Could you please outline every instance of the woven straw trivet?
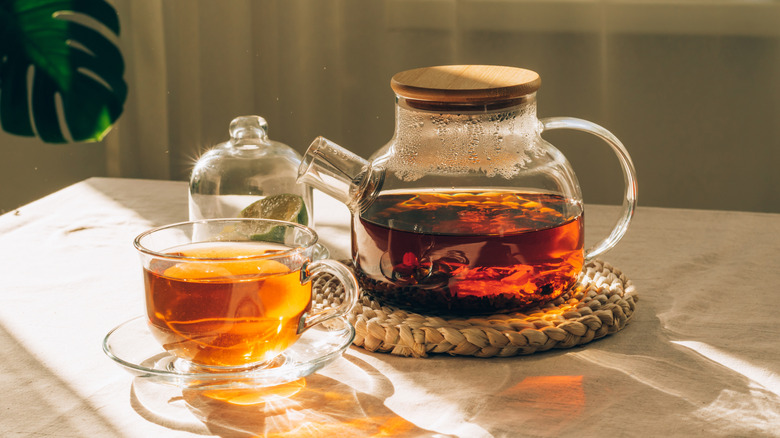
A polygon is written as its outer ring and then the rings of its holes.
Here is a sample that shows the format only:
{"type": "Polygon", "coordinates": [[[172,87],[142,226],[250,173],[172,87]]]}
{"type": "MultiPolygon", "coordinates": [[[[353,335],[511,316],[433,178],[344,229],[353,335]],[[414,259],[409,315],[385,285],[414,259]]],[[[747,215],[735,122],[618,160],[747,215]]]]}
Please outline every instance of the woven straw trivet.
{"type": "MultiPolygon", "coordinates": [[[[526,355],[555,348],[562,349],[584,344],[622,330],[634,312],[638,298],[632,283],[620,270],[601,260],[595,260],[586,264],[575,285],[566,293],[546,306],[521,312],[468,318],[427,316],[381,305],[362,292],[358,303],[347,317],[357,330],[354,344],[372,352],[382,352],[402,356],[426,357],[430,354],[441,353],[456,355],[482,357],[526,355]]],[[[322,275],[313,284],[317,305],[326,307],[339,304],[344,293],[341,283],[329,275],[322,275]]]]}

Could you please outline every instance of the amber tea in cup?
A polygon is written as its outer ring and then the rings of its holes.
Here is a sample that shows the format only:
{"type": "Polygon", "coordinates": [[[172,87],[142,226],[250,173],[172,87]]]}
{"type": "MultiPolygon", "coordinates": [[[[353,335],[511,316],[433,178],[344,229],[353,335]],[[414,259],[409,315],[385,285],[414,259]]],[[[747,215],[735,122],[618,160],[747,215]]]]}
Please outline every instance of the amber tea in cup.
{"type": "Polygon", "coordinates": [[[219,371],[254,367],[267,364],[294,344],[305,330],[321,322],[347,313],[357,299],[357,287],[353,276],[346,267],[332,260],[312,260],[318,235],[311,229],[294,223],[256,219],[218,219],[175,224],[148,231],[137,237],[134,244],[141,254],[144,273],[146,305],[149,330],[166,351],[190,365],[219,371]],[[338,308],[313,312],[311,278],[321,272],[328,272],[336,276],[345,285],[345,299],[338,308]]]}

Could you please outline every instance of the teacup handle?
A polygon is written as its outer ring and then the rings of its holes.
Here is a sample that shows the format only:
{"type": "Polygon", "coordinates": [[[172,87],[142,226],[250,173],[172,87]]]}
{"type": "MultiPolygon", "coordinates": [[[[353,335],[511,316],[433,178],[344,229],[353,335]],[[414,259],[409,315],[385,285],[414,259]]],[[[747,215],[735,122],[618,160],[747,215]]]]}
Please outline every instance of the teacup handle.
{"type": "MultiPolygon", "coordinates": [[[[322,273],[329,273],[339,279],[344,289],[344,295],[342,301],[338,306],[326,309],[313,313],[306,313],[301,319],[298,329],[299,334],[312,327],[327,320],[347,314],[357,302],[359,288],[354,275],[346,266],[339,262],[334,260],[325,259],[312,262],[302,268],[301,273],[301,283],[304,284],[310,281],[316,275],[322,273]]],[[[312,301],[314,301],[314,292],[312,290],[312,301]]]]}
{"type": "Polygon", "coordinates": [[[567,117],[553,117],[540,120],[543,127],[542,132],[557,129],[569,129],[583,131],[595,135],[611,146],[618,158],[623,172],[625,187],[625,196],[623,202],[621,214],[609,236],[585,251],[585,261],[590,260],[614,247],[627,231],[630,222],[637,202],[637,187],[636,172],[630,156],[621,142],[609,131],[597,124],[582,119],[567,117]]]}

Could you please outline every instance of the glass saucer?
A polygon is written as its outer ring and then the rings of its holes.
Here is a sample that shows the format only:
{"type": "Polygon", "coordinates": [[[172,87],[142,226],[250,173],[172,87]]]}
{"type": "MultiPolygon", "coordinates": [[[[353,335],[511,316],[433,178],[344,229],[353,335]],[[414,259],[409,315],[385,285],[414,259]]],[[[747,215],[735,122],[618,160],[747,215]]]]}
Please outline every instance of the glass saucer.
{"type": "Polygon", "coordinates": [[[296,343],[275,359],[267,367],[235,372],[224,372],[184,371],[173,366],[176,358],[164,350],[153,337],[147,326],[146,317],[141,316],[122,323],[107,334],[103,342],[103,350],[109,357],[137,378],[147,379],[159,383],[189,388],[254,388],[279,385],[293,381],[312,374],[340,357],[343,352],[353,341],[355,334],[354,327],[344,318],[335,318],[320,324],[306,331],[296,343]]]}

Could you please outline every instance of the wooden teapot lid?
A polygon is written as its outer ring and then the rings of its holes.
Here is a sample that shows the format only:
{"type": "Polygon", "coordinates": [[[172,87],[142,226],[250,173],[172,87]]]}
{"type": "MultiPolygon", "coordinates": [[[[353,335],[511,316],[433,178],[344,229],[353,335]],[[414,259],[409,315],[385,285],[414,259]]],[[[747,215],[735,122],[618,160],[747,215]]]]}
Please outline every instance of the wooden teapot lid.
{"type": "Polygon", "coordinates": [[[453,103],[485,103],[519,99],[538,90],[541,84],[540,76],[534,71],[515,67],[484,65],[447,65],[420,68],[399,72],[392,77],[391,86],[396,94],[406,99],[453,103]]]}

